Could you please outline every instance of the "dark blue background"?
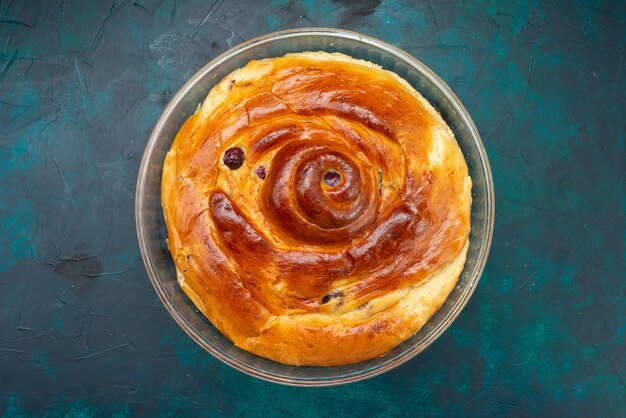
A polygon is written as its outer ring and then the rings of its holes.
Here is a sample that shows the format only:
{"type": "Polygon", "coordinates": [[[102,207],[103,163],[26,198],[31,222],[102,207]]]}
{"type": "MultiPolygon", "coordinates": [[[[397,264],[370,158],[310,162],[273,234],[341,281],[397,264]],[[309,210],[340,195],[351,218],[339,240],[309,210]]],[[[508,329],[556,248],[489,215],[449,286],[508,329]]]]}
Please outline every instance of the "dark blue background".
{"type": "Polygon", "coordinates": [[[625,79],[626,11],[625,2],[371,1],[294,1],[252,2],[157,0],[103,1],[0,1],[0,413],[7,416],[40,415],[184,415],[264,416],[439,415],[626,416],[625,189],[625,79]],[[133,213],[136,173],[150,130],[170,97],[201,66],[230,47],[252,37],[282,28],[324,26],[347,28],[378,37],[413,54],[440,75],[463,100],[483,136],[491,161],[497,197],[496,231],[490,259],[475,295],[454,325],[424,353],[394,371],[362,383],[333,388],[306,389],[277,386],[238,373],[204,353],[178,328],[157,299],[139,257],[133,213]]]}

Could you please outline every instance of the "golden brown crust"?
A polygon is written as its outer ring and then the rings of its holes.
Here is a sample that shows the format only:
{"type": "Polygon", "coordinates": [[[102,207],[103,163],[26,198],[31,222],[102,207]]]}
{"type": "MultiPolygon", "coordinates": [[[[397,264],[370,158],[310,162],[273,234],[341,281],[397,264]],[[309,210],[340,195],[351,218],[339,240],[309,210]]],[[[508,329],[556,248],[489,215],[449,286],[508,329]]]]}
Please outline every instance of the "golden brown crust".
{"type": "Polygon", "coordinates": [[[289,365],[339,365],[365,360],[383,354],[418,331],[447,298],[463,268],[468,244],[471,183],[463,156],[449,128],[430,104],[397,75],[341,54],[305,53],[253,62],[227,76],[211,92],[199,110],[182,126],[163,165],[162,202],[169,234],[168,245],[175,261],[180,286],[212,323],[240,348],[289,365]],[[224,164],[224,151],[237,146],[246,156],[242,166],[233,170],[224,164]]]}

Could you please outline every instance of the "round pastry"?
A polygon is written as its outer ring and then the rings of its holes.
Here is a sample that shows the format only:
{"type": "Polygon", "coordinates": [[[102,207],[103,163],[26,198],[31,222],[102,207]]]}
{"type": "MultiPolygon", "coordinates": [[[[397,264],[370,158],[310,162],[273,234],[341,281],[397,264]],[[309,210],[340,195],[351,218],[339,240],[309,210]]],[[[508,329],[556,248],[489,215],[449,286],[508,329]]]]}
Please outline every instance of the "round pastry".
{"type": "Polygon", "coordinates": [[[164,162],[162,177],[162,204],[168,230],[168,246],[175,262],[179,285],[211,322],[239,348],[285,364],[318,366],[343,365],[382,355],[417,332],[442,304],[453,289],[465,263],[470,225],[471,182],[465,160],[452,132],[435,109],[402,78],[371,63],[335,53],[309,52],[251,62],[227,76],[213,88],[205,101],[181,128],[164,162]]]}

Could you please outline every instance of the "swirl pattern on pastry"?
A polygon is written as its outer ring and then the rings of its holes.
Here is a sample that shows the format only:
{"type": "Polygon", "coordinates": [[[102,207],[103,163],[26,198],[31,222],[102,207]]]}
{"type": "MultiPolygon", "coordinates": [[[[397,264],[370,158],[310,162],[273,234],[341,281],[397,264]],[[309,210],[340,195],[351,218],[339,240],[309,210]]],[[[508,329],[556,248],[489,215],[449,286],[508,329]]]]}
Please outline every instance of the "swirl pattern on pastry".
{"type": "Polygon", "coordinates": [[[465,262],[470,224],[471,182],[465,161],[452,133],[435,109],[403,79],[370,63],[342,55],[318,52],[293,54],[278,58],[254,61],[230,74],[214,87],[198,111],[181,128],[163,165],[162,202],[168,229],[168,246],[175,262],[180,286],[217,328],[242,349],[290,365],[339,365],[365,360],[383,354],[418,331],[451,293],[465,262]]]}

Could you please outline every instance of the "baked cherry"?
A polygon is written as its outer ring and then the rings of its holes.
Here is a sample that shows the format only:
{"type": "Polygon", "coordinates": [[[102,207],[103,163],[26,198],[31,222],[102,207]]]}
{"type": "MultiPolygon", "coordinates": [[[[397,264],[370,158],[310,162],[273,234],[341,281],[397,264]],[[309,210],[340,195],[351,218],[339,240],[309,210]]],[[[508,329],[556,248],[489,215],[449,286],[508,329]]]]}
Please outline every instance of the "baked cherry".
{"type": "Polygon", "coordinates": [[[229,169],[234,170],[238,169],[242,166],[245,159],[244,151],[238,147],[233,147],[226,150],[223,156],[223,162],[229,169]]]}
{"type": "Polygon", "coordinates": [[[341,176],[338,172],[334,171],[329,171],[327,172],[326,172],[323,179],[326,184],[331,187],[335,187],[339,184],[341,180],[341,176]]]}
{"type": "Polygon", "coordinates": [[[341,291],[335,291],[337,292],[332,292],[323,297],[321,303],[324,304],[328,303],[331,300],[335,298],[339,298],[344,296],[344,293],[341,291]]]}
{"type": "Polygon", "coordinates": [[[260,179],[265,179],[266,177],[266,170],[265,166],[261,165],[255,171],[255,172],[260,179]]]}

